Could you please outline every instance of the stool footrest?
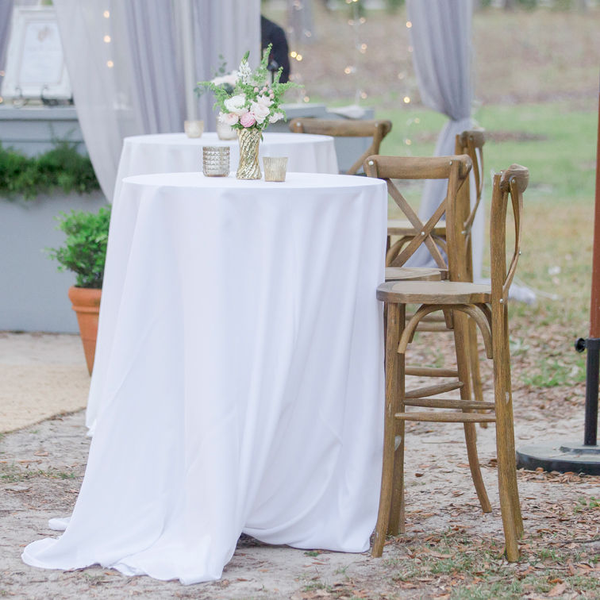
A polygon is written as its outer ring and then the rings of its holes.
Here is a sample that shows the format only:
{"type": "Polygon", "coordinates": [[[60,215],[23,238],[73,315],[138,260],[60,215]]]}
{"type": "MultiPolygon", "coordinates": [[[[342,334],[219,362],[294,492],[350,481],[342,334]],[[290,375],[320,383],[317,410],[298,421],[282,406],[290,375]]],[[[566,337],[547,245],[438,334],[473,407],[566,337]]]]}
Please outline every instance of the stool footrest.
{"type": "Polygon", "coordinates": [[[473,413],[451,412],[437,412],[431,411],[429,412],[417,412],[397,413],[394,415],[396,419],[407,421],[432,422],[455,422],[459,423],[496,422],[495,415],[473,413]]]}
{"type": "Polygon", "coordinates": [[[405,369],[405,374],[408,375],[420,376],[429,377],[458,377],[458,371],[453,369],[430,367],[425,367],[407,366],[405,369]]]}
{"type": "Polygon", "coordinates": [[[405,398],[419,398],[428,396],[432,396],[455,390],[463,387],[463,383],[458,381],[421,387],[405,391],[405,398]]]}
{"type": "Polygon", "coordinates": [[[427,407],[436,408],[442,408],[468,410],[493,410],[495,406],[494,402],[489,402],[466,400],[446,398],[417,398],[413,399],[406,399],[404,403],[407,406],[427,407]]]}

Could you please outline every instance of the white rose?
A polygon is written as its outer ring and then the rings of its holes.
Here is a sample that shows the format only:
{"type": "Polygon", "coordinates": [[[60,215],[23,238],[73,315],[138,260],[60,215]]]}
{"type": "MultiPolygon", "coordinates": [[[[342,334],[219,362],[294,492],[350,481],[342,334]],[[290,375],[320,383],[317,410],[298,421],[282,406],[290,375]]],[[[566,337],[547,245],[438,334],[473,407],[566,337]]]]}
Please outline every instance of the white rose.
{"type": "Polygon", "coordinates": [[[269,96],[261,95],[257,97],[257,103],[261,105],[266,107],[270,107],[273,103],[273,101],[269,96]]]}
{"type": "Polygon", "coordinates": [[[233,113],[220,113],[218,118],[220,122],[230,126],[238,123],[239,119],[238,115],[237,115],[233,113]]]}
{"type": "Polygon", "coordinates": [[[239,94],[227,99],[224,103],[227,110],[231,113],[235,113],[238,117],[249,111],[244,107],[246,100],[245,94],[239,94]]]}
{"type": "Polygon", "coordinates": [[[253,113],[258,123],[262,124],[267,117],[269,116],[270,112],[268,107],[263,105],[256,102],[252,102],[251,106],[251,110],[253,113]]]}
{"type": "Polygon", "coordinates": [[[279,112],[277,112],[275,113],[269,117],[269,122],[271,123],[275,123],[280,120],[284,118],[284,117],[283,113],[279,112]]]}

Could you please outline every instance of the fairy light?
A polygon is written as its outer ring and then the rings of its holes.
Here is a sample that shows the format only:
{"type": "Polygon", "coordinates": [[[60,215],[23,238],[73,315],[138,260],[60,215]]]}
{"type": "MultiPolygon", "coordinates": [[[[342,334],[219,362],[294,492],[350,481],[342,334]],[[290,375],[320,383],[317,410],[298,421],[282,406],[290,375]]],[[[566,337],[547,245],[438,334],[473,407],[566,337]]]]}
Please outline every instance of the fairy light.
{"type": "Polygon", "coordinates": [[[292,58],[296,58],[297,54],[297,52],[295,51],[291,51],[290,53],[290,57],[292,58]]]}
{"type": "Polygon", "coordinates": [[[112,60],[108,60],[107,63],[106,62],[108,68],[113,68],[114,66],[114,62],[112,60]]]}
{"type": "Polygon", "coordinates": [[[307,95],[305,95],[303,99],[304,102],[306,103],[310,102],[310,97],[307,95]]]}
{"type": "Polygon", "coordinates": [[[411,21],[407,21],[406,23],[406,27],[409,29],[412,28],[412,23],[411,21]]]}
{"type": "Polygon", "coordinates": [[[107,19],[110,18],[110,12],[107,10],[106,9],[103,13],[103,17],[107,19]]]}
{"type": "Polygon", "coordinates": [[[303,58],[302,54],[296,54],[296,57],[295,57],[298,62],[299,60],[299,62],[303,60],[303,58]]]}
{"type": "Polygon", "coordinates": [[[103,39],[104,42],[106,43],[110,43],[111,41],[111,37],[109,35],[105,35],[103,39]]]}
{"type": "Polygon", "coordinates": [[[408,96],[404,96],[403,101],[405,104],[409,104],[411,101],[410,97],[408,96]]]}
{"type": "Polygon", "coordinates": [[[410,146],[412,143],[411,139],[407,138],[404,141],[405,145],[410,146]]]}

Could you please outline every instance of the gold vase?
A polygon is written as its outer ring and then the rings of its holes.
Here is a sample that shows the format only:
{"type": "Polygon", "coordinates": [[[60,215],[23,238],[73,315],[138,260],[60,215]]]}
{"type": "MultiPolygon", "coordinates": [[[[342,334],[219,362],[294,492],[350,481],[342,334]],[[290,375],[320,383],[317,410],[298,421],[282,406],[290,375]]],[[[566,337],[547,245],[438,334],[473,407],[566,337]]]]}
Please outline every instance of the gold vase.
{"type": "Polygon", "coordinates": [[[237,129],[239,144],[239,166],[236,175],[238,179],[246,179],[251,180],[258,179],[262,176],[259,163],[259,145],[262,134],[261,130],[254,128],[237,129]]]}

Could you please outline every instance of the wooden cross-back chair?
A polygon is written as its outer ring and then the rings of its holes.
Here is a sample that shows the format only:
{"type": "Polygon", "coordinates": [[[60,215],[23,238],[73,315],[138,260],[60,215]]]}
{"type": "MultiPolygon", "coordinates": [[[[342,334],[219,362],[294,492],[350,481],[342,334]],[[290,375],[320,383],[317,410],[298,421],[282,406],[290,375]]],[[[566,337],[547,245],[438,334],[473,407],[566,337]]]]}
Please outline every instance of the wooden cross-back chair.
{"type": "Polygon", "coordinates": [[[392,123],[388,120],[343,120],[308,118],[298,118],[291,120],[289,126],[291,131],[295,133],[303,133],[325,135],[336,137],[355,137],[372,138],[370,145],[345,173],[349,175],[355,175],[361,167],[366,157],[379,154],[381,142],[392,129],[392,123]]]}
{"type": "Polygon", "coordinates": [[[411,225],[413,234],[398,254],[394,266],[403,268],[408,260],[422,244],[426,246],[435,262],[435,267],[444,277],[448,276],[457,280],[465,276],[457,269],[460,263],[458,255],[452,263],[452,272],[450,272],[445,253],[442,252],[435,238],[436,229],[443,219],[455,214],[457,210],[456,203],[460,197],[460,191],[466,184],[472,164],[468,155],[428,157],[406,157],[370,156],[366,159],[364,167],[367,176],[385,180],[388,188],[388,193],[392,197],[411,225]],[[397,182],[424,179],[448,179],[446,196],[431,217],[425,223],[421,220],[398,188],[397,182]]]}
{"type": "MultiPolygon", "coordinates": [[[[529,172],[523,166],[513,165],[493,178],[493,185],[490,230],[491,248],[491,286],[455,281],[425,282],[412,281],[386,282],[378,287],[377,296],[387,307],[386,340],[386,394],[383,465],[380,503],[373,550],[373,556],[381,556],[386,533],[395,535],[404,530],[404,450],[406,421],[446,422],[463,423],[466,434],[478,422],[495,423],[500,505],[508,560],[517,561],[519,556],[518,541],[523,531],[517,484],[510,368],[507,306],[509,289],[515,273],[520,252],[523,193],[528,186],[529,172]],[[469,315],[481,329],[488,357],[493,359],[494,385],[494,402],[479,402],[464,398],[434,397],[430,388],[405,389],[405,356],[419,322],[431,312],[448,309],[469,315]],[[512,209],[515,232],[515,244],[507,267],[506,229],[509,204],[512,209]],[[420,305],[413,317],[406,322],[405,313],[407,303],[420,305]],[[409,411],[408,407],[419,407],[418,411],[409,411]]],[[[467,446],[472,474],[483,510],[491,510],[480,473],[473,439],[467,446]]],[[[462,224],[450,214],[447,219],[449,247],[461,236],[462,224]]],[[[458,384],[465,383],[469,376],[459,365],[458,384]]]]}
{"type": "MultiPolygon", "coordinates": [[[[464,211],[461,217],[464,223],[464,239],[466,246],[465,257],[469,263],[465,266],[469,282],[473,280],[471,237],[472,225],[481,202],[483,187],[483,147],[485,143],[485,130],[467,130],[457,135],[455,139],[455,155],[467,154],[471,159],[473,166],[472,172],[475,186],[475,202],[471,208],[470,203],[470,184],[461,189],[467,200],[463,205],[464,211]]],[[[386,256],[386,266],[398,266],[398,257],[404,247],[415,235],[414,227],[410,220],[404,219],[394,219],[388,221],[388,250],[386,256]]],[[[440,222],[433,231],[436,244],[445,251],[446,247],[446,223],[440,222]]]]}

